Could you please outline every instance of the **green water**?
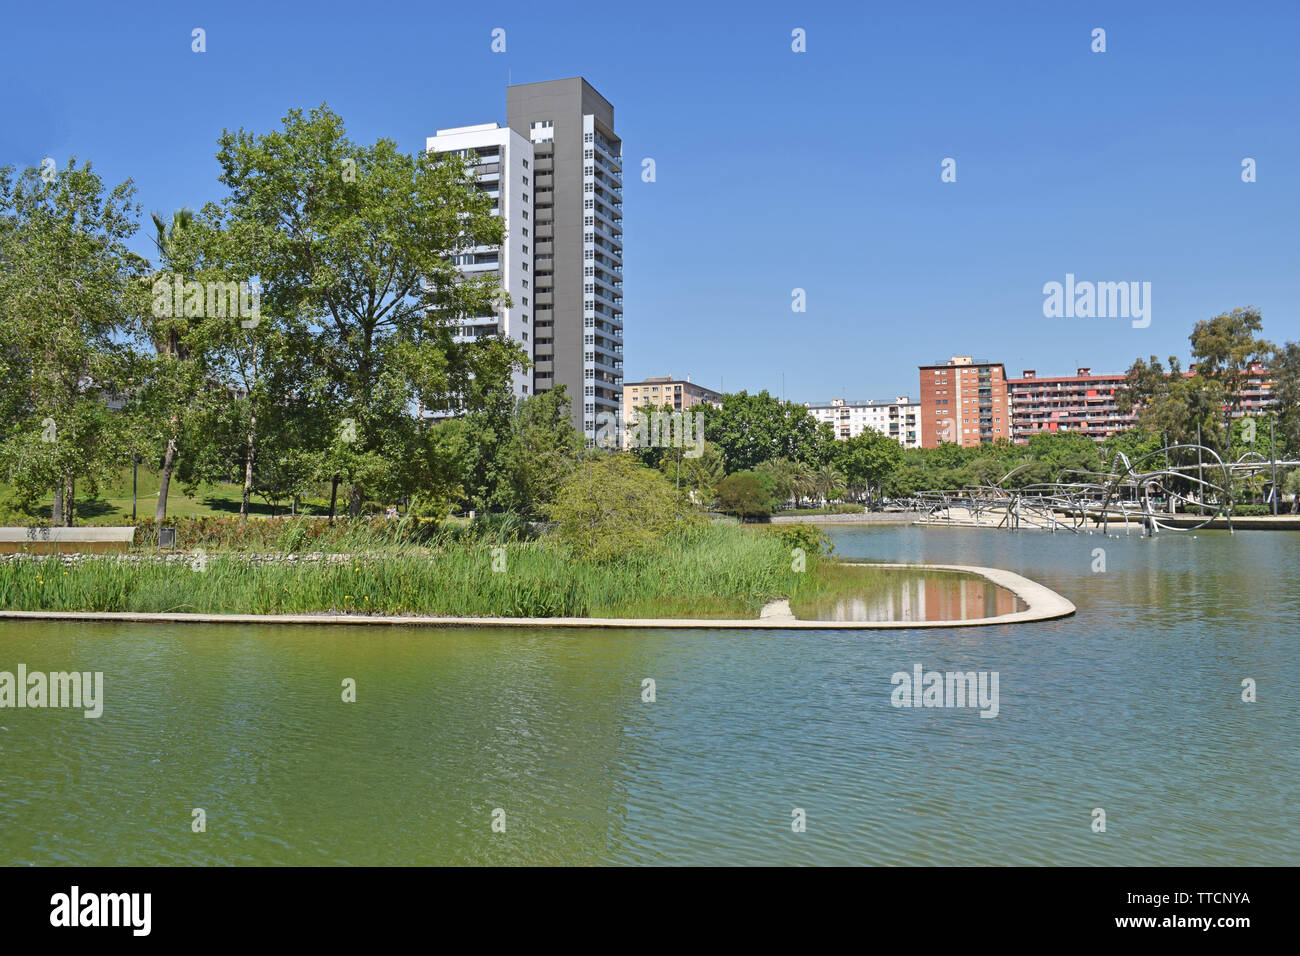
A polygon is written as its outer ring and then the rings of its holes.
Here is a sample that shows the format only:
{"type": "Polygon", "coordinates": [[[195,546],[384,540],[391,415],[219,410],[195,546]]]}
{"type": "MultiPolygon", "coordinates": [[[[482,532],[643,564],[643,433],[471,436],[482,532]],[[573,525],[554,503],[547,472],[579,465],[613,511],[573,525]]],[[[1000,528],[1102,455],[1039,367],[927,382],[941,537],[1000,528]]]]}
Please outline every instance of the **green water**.
{"type": "Polygon", "coordinates": [[[1034,624],[913,631],[498,631],[0,623],[0,670],[87,670],[105,673],[103,717],[93,721],[72,710],[0,710],[0,864],[840,863],[1295,864],[1300,861],[1300,813],[1296,805],[1300,537],[1281,532],[1118,538],[915,528],[836,529],[831,530],[844,557],[1000,566],[1037,579],[1077,603],[1076,617],[1034,624]],[[1000,711],[992,720],[971,709],[899,709],[891,706],[892,673],[923,668],[999,671],[1000,711]],[[1258,681],[1258,703],[1240,701],[1242,679],[1258,681]],[[1090,832],[1095,807],[1107,811],[1107,833],[1090,832]],[[194,807],[207,811],[207,832],[190,830],[194,807]],[[795,807],[807,812],[807,832],[790,831],[795,807]],[[357,681],[357,702],[341,701],[343,679],[357,681]],[[641,701],[643,678],[656,680],[656,702],[641,701]],[[1105,547],[1107,570],[1094,574],[1096,547],[1105,547]],[[505,832],[491,829],[496,808],[505,811],[505,832]]]}

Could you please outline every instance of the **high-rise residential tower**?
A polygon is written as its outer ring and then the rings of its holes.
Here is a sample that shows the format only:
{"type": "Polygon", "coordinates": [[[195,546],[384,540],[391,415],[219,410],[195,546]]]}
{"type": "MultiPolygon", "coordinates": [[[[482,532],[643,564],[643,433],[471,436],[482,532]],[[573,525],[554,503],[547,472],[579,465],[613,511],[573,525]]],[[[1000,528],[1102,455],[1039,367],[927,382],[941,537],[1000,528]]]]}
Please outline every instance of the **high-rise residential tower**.
{"type": "Polygon", "coordinates": [[[622,242],[622,146],[614,130],[614,108],[584,78],[576,77],[507,87],[507,123],[511,131],[528,140],[533,150],[532,219],[522,225],[531,235],[522,240],[532,248],[533,390],[539,394],[563,383],[572,402],[574,424],[592,443],[595,438],[597,414],[620,412],[623,373],[622,242]]]}
{"type": "Polygon", "coordinates": [[[948,362],[919,366],[920,379],[922,448],[933,448],[944,442],[951,442],[966,447],[990,443],[1012,435],[1011,410],[1003,363],[975,359],[970,356],[953,356],[948,362]]]}
{"type": "MultiPolygon", "coordinates": [[[[425,142],[427,151],[460,155],[478,180],[479,188],[489,194],[494,200],[493,214],[504,218],[506,237],[501,247],[476,247],[458,258],[457,267],[464,275],[495,274],[512,300],[511,308],[500,307],[494,314],[462,317],[455,339],[468,342],[480,336],[498,334],[520,346],[531,358],[535,337],[532,331],[531,248],[533,243],[528,234],[533,208],[531,179],[534,160],[532,143],[526,138],[494,122],[479,125],[439,130],[425,142]]],[[[517,399],[531,394],[532,373],[526,371],[515,374],[511,390],[517,399]]]]}

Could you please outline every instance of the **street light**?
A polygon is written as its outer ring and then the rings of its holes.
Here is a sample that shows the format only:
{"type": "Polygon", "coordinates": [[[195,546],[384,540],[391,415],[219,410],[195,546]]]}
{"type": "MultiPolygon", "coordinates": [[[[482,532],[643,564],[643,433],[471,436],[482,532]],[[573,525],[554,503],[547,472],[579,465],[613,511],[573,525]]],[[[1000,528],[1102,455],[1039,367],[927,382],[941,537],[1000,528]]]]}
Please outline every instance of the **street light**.
{"type": "Polygon", "coordinates": [[[1276,411],[1270,418],[1270,456],[1272,488],[1271,491],[1273,516],[1277,517],[1279,508],[1277,480],[1277,459],[1274,438],[1274,425],[1276,418],[1276,411]]]}

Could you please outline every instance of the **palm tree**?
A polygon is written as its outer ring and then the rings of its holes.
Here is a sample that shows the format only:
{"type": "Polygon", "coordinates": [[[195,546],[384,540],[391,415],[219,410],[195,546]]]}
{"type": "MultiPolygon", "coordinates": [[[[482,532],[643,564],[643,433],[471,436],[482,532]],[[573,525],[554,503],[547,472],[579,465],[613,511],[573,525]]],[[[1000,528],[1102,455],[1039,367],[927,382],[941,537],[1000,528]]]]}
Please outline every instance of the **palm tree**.
{"type": "Polygon", "coordinates": [[[791,484],[797,507],[802,499],[811,495],[815,494],[815,473],[805,462],[793,462],[790,471],[791,484]]]}
{"type": "Polygon", "coordinates": [[[813,477],[813,483],[816,495],[822,499],[825,504],[829,504],[831,500],[840,496],[847,485],[847,481],[843,473],[833,465],[826,465],[817,470],[813,477]]]}
{"type": "MultiPolygon", "coordinates": [[[[157,213],[150,214],[157,232],[154,240],[163,269],[169,271],[175,268],[176,237],[193,227],[194,211],[186,206],[173,213],[172,220],[169,224],[157,213]]],[[[175,324],[169,322],[161,325],[156,323],[151,326],[150,334],[158,353],[184,360],[188,355],[175,324]]]]}
{"type": "MultiPolygon", "coordinates": [[[[169,271],[176,267],[177,237],[192,228],[194,217],[193,209],[182,208],[174,212],[169,224],[157,213],[151,213],[156,232],[154,241],[159,253],[160,265],[169,271]]],[[[149,334],[158,355],[176,361],[188,361],[191,355],[184,342],[175,316],[159,320],[152,320],[149,326],[149,334]]],[[[155,522],[161,523],[166,517],[169,485],[177,463],[180,415],[175,411],[170,419],[166,446],[155,513],[155,522]]]]}

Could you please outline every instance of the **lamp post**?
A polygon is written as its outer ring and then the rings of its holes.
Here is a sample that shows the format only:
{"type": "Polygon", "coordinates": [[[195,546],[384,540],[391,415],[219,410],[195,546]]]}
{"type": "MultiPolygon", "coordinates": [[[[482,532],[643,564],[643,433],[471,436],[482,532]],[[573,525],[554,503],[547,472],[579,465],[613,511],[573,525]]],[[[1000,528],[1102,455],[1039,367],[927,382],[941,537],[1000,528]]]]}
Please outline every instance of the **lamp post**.
{"type": "Polygon", "coordinates": [[[140,460],[138,453],[133,453],[133,469],[132,492],[132,522],[135,523],[137,519],[137,498],[138,476],[138,465],[140,460]]]}
{"type": "Polygon", "coordinates": [[[1197,427],[1197,453],[1198,475],[1198,484],[1197,488],[1198,500],[1203,506],[1204,501],[1203,486],[1202,460],[1201,437],[1201,425],[1198,420],[1197,427]]]}
{"type": "Polygon", "coordinates": [[[1274,437],[1274,425],[1276,417],[1276,412],[1270,419],[1270,459],[1272,478],[1272,487],[1271,491],[1272,505],[1272,513],[1276,517],[1279,512],[1277,477],[1277,461],[1274,437]]]}

